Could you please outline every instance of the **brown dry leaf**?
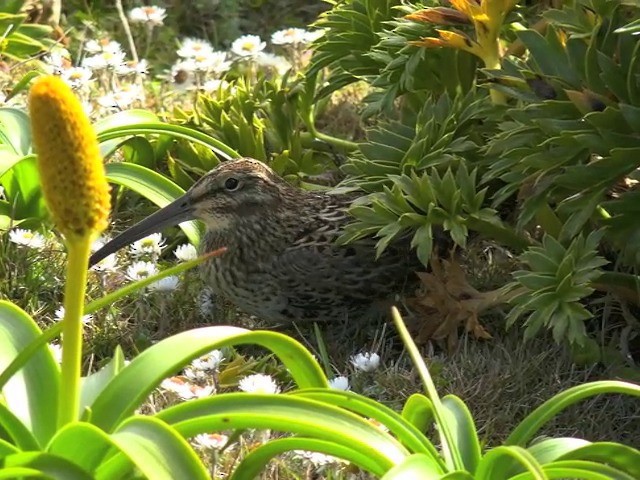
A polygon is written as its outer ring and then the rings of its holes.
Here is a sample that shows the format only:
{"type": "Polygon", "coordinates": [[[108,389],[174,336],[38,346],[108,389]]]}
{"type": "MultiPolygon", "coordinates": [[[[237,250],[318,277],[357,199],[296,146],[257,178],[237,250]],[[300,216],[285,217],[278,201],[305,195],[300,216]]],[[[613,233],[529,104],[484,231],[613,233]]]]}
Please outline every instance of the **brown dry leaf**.
{"type": "Polygon", "coordinates": [[[445,342],[450,350],[456,347],[458,340],[458,330],[461,325],[477,338],[487,339],[492,338],[489,332],[479,323],[479,314],[489,306],[487,300],[489,295],[494,292],[483,293],[478,291],[469,284],[463,271],[459,264],[454,261],[442,260],[434,257],[431,262],[431,272],[423,272],[417,273],[423,286],[417,296],[408,300],[409,305],[415,309],[419,316],[418,320],[416,342],[424,343],[431,339],[445,342]]]}

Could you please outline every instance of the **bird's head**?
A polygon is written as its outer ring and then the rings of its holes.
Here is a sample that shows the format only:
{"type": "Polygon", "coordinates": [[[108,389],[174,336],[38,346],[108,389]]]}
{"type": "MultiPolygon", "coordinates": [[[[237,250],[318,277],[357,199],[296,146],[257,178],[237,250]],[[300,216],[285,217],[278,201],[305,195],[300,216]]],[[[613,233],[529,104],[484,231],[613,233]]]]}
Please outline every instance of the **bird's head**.
{"type": "Polygon", "coordinates": [[[278,208],[283,199],[292,188],[281,178],[267,166],[259,161],[247,158],[222,163],[199,180],[182,196],[125,231],[105,245],[90,258],[90,265],[94,264],[125,246],[150,234],[186,221],[197,219],[203,221],[209,230],[221,230],[233,228],[241,221],[250,221],[264,217],[268,212],[278,208]]]}

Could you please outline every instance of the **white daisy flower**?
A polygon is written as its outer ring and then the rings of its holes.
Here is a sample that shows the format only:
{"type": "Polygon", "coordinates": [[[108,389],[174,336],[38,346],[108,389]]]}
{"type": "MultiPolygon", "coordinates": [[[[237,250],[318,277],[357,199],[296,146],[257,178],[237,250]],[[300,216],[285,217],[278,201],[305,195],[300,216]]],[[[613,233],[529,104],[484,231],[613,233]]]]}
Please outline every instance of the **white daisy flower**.
{"type": "Polygon", "coordinates": [[[162,292],[166,292],[175,290],[179,286],[180,281],[179,277],[171,275],[173,276],[168,276],[161,279],[149,285],[148,288],[153,291],[162,292]]]}
{"type": "Polygon", "coordinates": [[[330,380],[329,381],[329,387],[334,389],[346,391],[350,390],[350,387],[348,377],[344,376],[337,376],[330,380]]]}
{"type": "Polygon", "coordinates": [[[9,231],[9,240],[14,243],[18,245],[40,250],[43,249],[46,244],[46,239],[39,233],[24,229],[17,228],[9,231]]]}
{"type": "Polygon", "coordinates": [[[148,74],[149,67],[148,63],[146,59],[142,59],[137,62],[133,61],[128,61],[116,67],[115,74],[123,76],[133,74],[143,76],[148,74]]]}
{"type": "Polygon", "coordinates": [[[190,58],[194,57],[198,55],[206,55],[212,53],[214,50],[212,45],[208,41],[192,38],[186,38],[182,43],[180,47],[177,52],[178,56],[185,58],[190,58]]]}
{"type": "Polygon", "coordinates": [[[106,236],[102,235],[101,235],[93,241],[90,247],[91,252],[93,253],[101,249],[104,245],[110,241],[110,238],[106,236]]]}
{"type": "Polygon", "coordinates": [[[192,88],[195,84],[195,78],[194,73],[196,70],[196,64],[191,60],[182,60],[173,65],[169,74],[168,77],[175,88],[179,90],[187,90],[192,88]]]}
{"type": "Polygon", "coordinates": [[[183,400],[188,400],[196,398],[202,398],[211,395],[214,391],[214,387],[210,386],[202,387],[185,381],[184,377],[172,377],[162,381],[160,387],[179,396],[183,400]]]}
{"type": "Polygon", "coordinates": [[[91,267],[91,270],[99,272],[112,272],[118,270],[118,261],[115,253],[109,255],[101,260],[91,267]]]}
{"type": "Polygon", "coordinates": [[[188,378],[189,380],[197,382],[202,382],[208,380],[209,376],[205,371],[196,369],[194,368],[188,367],[184,369],[184,376],[188,378]]]}
{"type": "Polygon", "coordinates": [[[60,76],[66,83],[74,89],[80,89],[84,87],[88,87],[94,73],[90,69],[83,67],[71,67],[61,71],[60,76]]]}
{"type": "Polygon", "coordinates": [[[129,18],[132,23],[145,23],[154,26],[158,26],[163,25],[163,21],[166,16],[166,9],[156,6],[146,6],[142,7],[137,7],[132,9],[129,13],[129,18]]]}
{"type": "Polygon", "coordinates": [[[263,67],[270,68],[274,70],[281,75],[287,72],[291,67],[290,62],[285,58],[281,56],[266,52],[261,52],[255,56],[255,59],[258,64],[263,67]]]}
{"type": "Polygon", "coordinates": [[[370,372],[375,370],[379,367],[380,363],[380,356],[376,353],[366,352],[364,353],[360,353],[350,358],[350,361],[355,368],[362,371],[366,372],[370,372]]]}
{"type": "Polygon", "coordinates": [[[256,56],[260,52],[264,50],[266,46],[266,42],[262,41],[258,35],[244,35],[234,41],[231,46],[231,51],[235,54],[241,57],[251,57],[256,56]]]}
{"type": "Polygon", "coordinates": [[[53,48],[48,54],[43,57],[43,60],[46,64],[48,68],[49,73],[58,74],[62,73],[66,69],[72,67],[71,55],[67,49],[58,47],[59,48],[53,48]]]}
{"type": "Polygon", "coordinates": [[[193,437],[193,441],[196,445],[205,450],[220,450],[227,444],[229,440],[228,436],[216,433],[210,434],[203,433],[205,434],[199,434],[193,437]]]}
{"type": "Polygon", "coordinates": [[[271,394],[276,394],[280,392],[280,388],[275,381],[270,375],[260,374],[253,374],[243,378],[239,381],[238,388],[243,391],[248,393],[271,394]]]}
{"type": "Polygon", "coordinates": [[[298,450],[294,450],[293,452],[296,456],[305,460],[312,464],[316,467],[323,467],[335,463],[340,463],[343,461],[333,456],[318,452],[298,450]]]}
{"type": "Polygon", "coordinates": [[[227,56],[226,52],[215,51],[196,55],[188,59],[192,63],[194,71],[210,71],[216,74],[221,74],[227,72],[231,67],[232,63],[226,60],[227,56]]]}
{"type": "Polygon", "coordinates": [[[122,49],[120,42],[115,41],[104,38],[99,40],[90,40],[86,42],[84,46],[84,50],[89,53],[98,54],[96,53],[106,52],[114,54],[121,53],[122,49]]]}
{"type": "Polygon", "coordinates": [[[205,371],[217,371],[221,363],[225,359],[224,355],[222,351],[216,349],[203,356],[192,361],[192,367],[195,369],[205,371]]]}
{"type": "Polygon", "coordinates": [[[93,70],[114,69],[119,68],[125,61],[125,53],[121,51],[117,52],[103,51],[101,52],[89,57],[85,57],[82,62],[82,66],[93,70]]]}
{"type": "MultiPolygon", "coordinates": [[[[64,306],[61,306],[56,310],[55,315],[55,319],[56,321],[60,321],[64,319],[65,311],[64,306]]],[[[83,315],[81,319],[83,324],[87,324],[88,323],[93,319],[93,315],[89,314],[85,315],[83,315]]]]}
{"type": "Polygon", "coordinates": [[[318,29],[320,30],[309,31],[305,31],[305,35],[304,33],[306,43],[312,43],[316,40],[320,38],[325,35],[325,30],[323,29],[318,29]]]}
{"type": "Polygon", "coordinates": [[[225,90],[230,87],[230,83],[224,80],[217,79],[208,80],[202,84],[202,89],[204,92],[209,93],[216,92],[220,90],[225,90]]]}
{"type": "Polygon", "coordinates": [[[271,43],[276,45],[297,44],[302,44],[307,42],[307,31],[303,29],[299,28],[289,28],[277,31],[272,34],[271,39],[271,43]]]}
{"type": "Polygon", "coordinates": [[[174,254],[178,260],[185,262],[196,259],[198,256],[197,249],[193,245],[189,244],[183,244],[174,249],[174,254]]]}
{"type": "Polygon", "coordinates": [[[111,92],[99,97],[97,100],[98,104],[105,109],[110,110],[125,110],[130,107],[131,107],[134,102],[138,101],[140,97],[136,93],[140,91],[137,89],[122,89],[116,92],[111,92]]]}
{"type": "Polygon", "coordinates": [[[134,281],[141,280],[153,275],[158,272],[157,266],[150,262],[138,261],[129,266],[126,273],[127,277],[134,281]]]}
{"type": "Polygon", "coordinates": [[[137,256],[148,255],[159,256],[165,243],[161,233],[153,233],[133,243],[130,248],[132,255],[137,256]]]}

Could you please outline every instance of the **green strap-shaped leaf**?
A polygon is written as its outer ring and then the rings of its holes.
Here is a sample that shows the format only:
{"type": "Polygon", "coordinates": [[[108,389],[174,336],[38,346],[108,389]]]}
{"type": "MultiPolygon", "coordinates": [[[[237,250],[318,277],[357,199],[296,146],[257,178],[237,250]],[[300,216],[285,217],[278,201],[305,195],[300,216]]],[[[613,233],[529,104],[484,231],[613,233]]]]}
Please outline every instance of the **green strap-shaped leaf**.
{"type": "Polygon", "coordinates": [[[51,454],[64,458],[77,465],[87,472],[93,473],[101,464],[105,456],[114,446],[108,435],[93,425],[85,422],[77,422],[66,425],[58,431],[46,447],[46,451],[51,454]]]}
{"type": "Polygon", "coordinates": [[[444,474],[444,464],[438,452],[429,439],[410,423],[406,421],[403,417],[384,405],[376,401],[355,393],[331,389],[306,389],[291,392],[292,395],[308,398],[339,407],[353,412],[366,418],[370,418],[385,426],[399,441],[413,453],[422,453],[431,456],[444,474]]]}
{"type": "Polygon", "coordinates": [[[640,451],[636,449],[626,445],[610,442],[595,442],[572,450],[559,456],[557,460],[585,460],[609,464],[619,470],[625,472],[634,478],[640,478],[640,451]]]}
{"type": "Polygon", "coordinates": [[[434,480],[442,478],[439,465],[435,463],[433,459],[426,455],[422,454],[415,454],[408,457],[401,463],[395,466],[386,473],[381,480],[414,480],[418,479],[425,480],[434,480]]]}
{"type": "Polygon", "coordinates": [[[239,158],[240,154],[222,142],[208,135],[193,129],[183,126],[158,123],[138,123],[138,124],[107,128],[98,133],[98,139],[100,143],[135,135],[162,134],[167,134],[172,136],[201,144],[211,149],[218,155],[228,160],[239,158]]]}
{"type": "Polygon", "coordinates": [[[547,477],[543,471],[542,467],[530,453],[523,448],[516,446],[499,446],[487,452],[478,465],[474,478],[478,480],[493,480],[507,478],[506,475],[512,464],[513,459],[524,468],[533,480],[546,480],[547,477]]]}
{"type": "Polygon", "coordinates": [[[327,387],[327,381],[318,363],[308,351],[298,342],[283,334],[265,331],[252,331],[230,326],[212,326],[183,332],[163,340],[143,352],[128,364],[104,389],[92,405],[92,423],[107,431],[111,431],[137,408],[151,392],[155,388],[167,377],[174,374],[192,360],[214,349],[230,346],[249,344],[259,345],[270,350],[280,359],[291,374],[294,380],[300,388],[327,387]]]}
{"type": "Polygon", "coordinates": [[[368,456],[385,470],[402,461],[409,453],[397,440],[368,421],[348,411],[321,402],[295,396],[270,394],[229,393],[190,401],[170,407],[158,413],[156,417],[172,425],[182,436],[189,437],[205,432],[248,428],[276,430],[343,444],[368,456]]]}
{"type": "Polygon", "coordinates": [[[442,405],[446,412],[446,418],[454,437],[456,448],[459,452],[464,464],[466,470],[471,473],[474,473],[481,458],[481,449],[474,421],[468,408],[464,402],[458,397],[454,395],[448,395],[442,398],[442,405]]]}
{"type": "MultiPolygon", "coordinates": [[[[569,478],[574,479],[601,480],[637,480],[638,477],[634,477],[627,475],[608,465],[592,462],[574,460],[572,461],[554,462],[548,465],[542,467],[545,477],[551,479],[565,479],[569,478]]],[[[529,480],[534,478],[530,472],[526,472],[510,478],[510,480],[529,480]]]]}
{"type": "Polygon", "coordinates": [[[15,416],[7,406],[0,402],[0,435],[12,444],[22,450],[35,450],[39,449],[38,442],[29,429],[21,422],[19,418],[15,416]]]}
{"type": "Polygon", "coordinates": [[[22,452],[5,457],[3,467],[8,469],[17,468],[32,469],[41,472],[45,478],[60,480],[93,480],[93,476],[74,463],[64,458],[44,452],[22,452]]]}
{"type": "Polygon", "coordinates": [[[0,108],[0,143],[10,146],[16,155],[21,156],[29,155],[31,148],[31,131],[29,117],[24,111],[14,108],[0,108]]]}
{"type": "Polygon", "coordinates": [[[126,454],[140,471],[149,479],[160,480],[191,479],[196,480],[200,479],[207,480],[209,476],[206,469],[188,443],[175,431],[165,423],[152,417],[135,416],[127,419],[110,438],[126,454]]]}
{"type": "Polygon", "coordinates": [[[20,451],[14,444],[0,438],[0,464],[2,460],[5,457],[10,454],[17,453],[20,451]]]}
{"type": "MultiPolygon", "coordinates": [[[[163,207],[184,194],[184,190],[169,179],[158,173],[152,170],[139,165],[128,163],[110,163],[106,165],[106,173],[108,181],[127,187],[143,196],[160,207],[163,207]]],[[[195,222],[185,222],[179,225],[191,243],[197,246],[200,242],[201,237],[201,233],[195,222]]]]}
{"type": "MultiPolygon", "coordinates": [[[[113,129],[134,127],[140,124],[160,124],[162,123],[156,114],[148,110],[138,109],[132,109],[119,112],[108,116],[98,121],[94,125],[94,129],[98,135],[107,130],[113,129]]],[[[105,159],[110,156],[118,149],[120,145],[128,140],[130,136],[124,135],[116,138],[100,141],[100,153],[105,159]]]]}
{"type": "Polygon", "coordinates": [[[49,478],[46,474],[38,470],[30,468],[20,467],[13,467],[11,468],[6,468],[0,469],[0,480],[11,479],[9,480],[14,480],[17,478],[49,478]]]}
{"type": "Polygon", "coordinates": [[[541,428],[546,423],[557,415],[563,410],[576,403],[591,397],[598,395],[610,393],[620,393],[640,397],[640,385],[636,385],[628,382],[616,381],[596,381],[572,387],[556,395],[542,404],[527,416],[514,430],[505,441],[505,445],[516,445],[525,446],[541,428]]]}
{"type": "MultiPolygon", "coordinates": [[[[30,430],[39,443],[43,444],[50,439],[56,429],[58,391],[59,387],[59,368],[49,349],[41,349],[24,362],[22,369],[12,376],[2,390],[4,402],[15,416],[30,430]]],[[[4,370],[20,352],[24,348],[34,341],[42,333],[32,318],[17,306],[7,301],[0,301],[0,370],[4,370]]]]}
{"type": "Polygon", "coordinates": [[[433,405],[429,398],[421,394],[412,394],[405,403],[402,410],[402,417],[413,425],[421,432],[426,432],[433,421],[434,417],[433,412],[433,405]]]}
{"type": "Polygon", "coordinates": [[[82,379],[81,390],[81,400],[80,402],[81,414],[85,407],[89,407],[110,381],[121,371],[124,366],[124,356],[121,348],[118,345],[111,360],[99,370],[82,379]]]}
{"type": "MultiPolygon", "coordinates": [[[[157,281],[162,278],[172,275],[177,275],[198,265],[209,258],[218,254],[222,253],[223,249],[217,251],[211,252],[196,259],[173,266],[156,274],[126,285],[117,290],[92,301],[85,308],[85,313],[89,314],[107,306],[111,305],[116,301],[157,281]]],[[[39,336],[28,345],[24,347],[14,359],[0,374],[0,390],[7,382],[35,352],[43,347],[55,338],[59,336],[62,330],[62,323],[58,322],[47,329],[39,336]]]]}
{"type": "Polygon", "coordinates": [[[303,437],[292,437],[273,440],[253,450],[244,457],[234,470],[230,480],[240,480],[256,478],[272,458],[289,451],[300,450],[324,453],[347,461],[364,470],[369,472],[378,477],[385,473],[376,462],[365,454],[346,445],[340,443],[303,437]]]}

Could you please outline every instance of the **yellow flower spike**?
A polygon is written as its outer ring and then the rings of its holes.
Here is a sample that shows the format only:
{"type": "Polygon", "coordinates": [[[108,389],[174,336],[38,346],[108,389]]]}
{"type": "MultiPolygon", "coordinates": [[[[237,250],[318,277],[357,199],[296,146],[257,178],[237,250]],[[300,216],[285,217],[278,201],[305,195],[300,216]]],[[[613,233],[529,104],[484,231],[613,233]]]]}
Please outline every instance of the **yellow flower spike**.
{"type": "Polygon", "coordinates": [[[88,261],[92,239],[107,227],[110,202],[108,185],[96,135],[79,101],[67,84],[57,77],[45,76],[36,81],[30,90],[29,105],[33,139],[36,147],[38,168],[44,197],[57,227],[64,235],[67,248],[67,269],[64,299],[65,314],[62,325],[62,355],[60,388],[58,402],[57,421],[59,428],[79,418],[83,331],[82,316],[84,307],[88,261]]]}
{"type": "Polygon", "coordinates": [[[109,187],[105,174],[96,134],[87,117],[80,102],[66,83],[56,76],[46,76],[36,81],[30,91],[29,104],[33,135],[44,197],[54,220],[59,229],[69,241],[81,237],[97,235],[107,227],[110,204],[109,187]]]}

